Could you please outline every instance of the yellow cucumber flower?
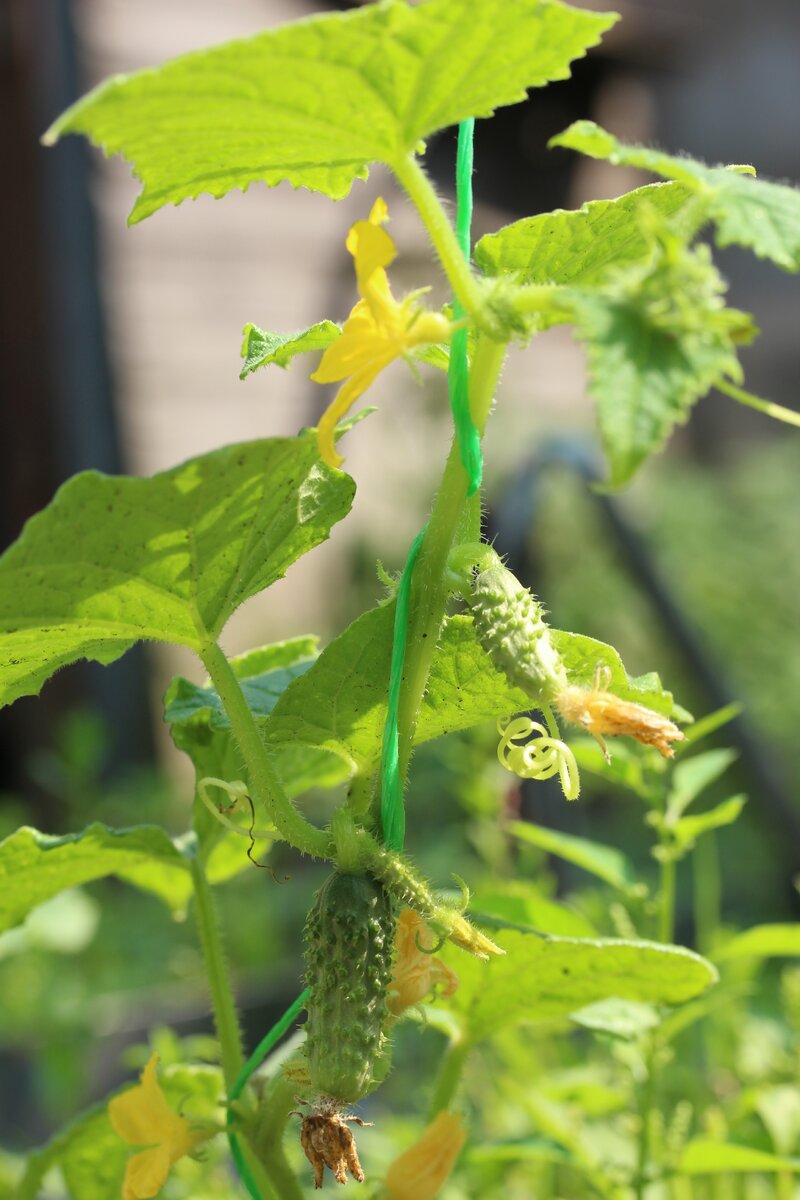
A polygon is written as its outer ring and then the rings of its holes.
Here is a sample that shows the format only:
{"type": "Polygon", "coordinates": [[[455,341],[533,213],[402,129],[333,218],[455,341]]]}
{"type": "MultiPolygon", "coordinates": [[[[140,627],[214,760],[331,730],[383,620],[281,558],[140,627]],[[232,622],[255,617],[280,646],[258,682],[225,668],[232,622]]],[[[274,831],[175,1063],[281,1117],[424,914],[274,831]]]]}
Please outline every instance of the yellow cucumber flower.
{"type": "Polygon", "coordinates": [[[451,1112],[442,1111],[435,1118],[418,1141],[392,1163],[386,1177],[386,1189],[390,1200],[434,1200],[449,1176],[466,1139],[466,1131],[460,1118],[451,1112]]]}
{"type": "Polygon", "coordinates": [[[171,1167],[210,1135],[207,1131],[192,1129],[187,1121],[171,1109],[157,1080],[158,1055],[154,1051],[143,1071],[139,1084],[112,1099],[108,1106],[110,1122],[116,1133],[130,1145],[148,1147],[128,1160],[122,1193],[122,1200],[148,1200],[156,1196],[166,1181],[171,1167]]]}
{"type": "Polygon", "coordinates": [[[450,996],[457,990],[459,983],[458,975],[431,952],[434,944],[433,935],[424,920],[410,908],[404,908],[398,918],[395,936],[396,954],[391,982],[387,997],[387,1005],[391,1013],[396,1016],[408,1008],[423,1001],[437,985],[442,984],[443,995],[450,996]]]}
{"type": "Polygon", "coordinates": [[[319,422],[317,432],[320,455],[330,466],[338,467],[343,460],[336,450],[334,440],[335,426],[385,367],[411,349],[422,344],[449,341],[451,324],[442,314],[425,310],[416,303],[419,291],[398,302],[392,294],[385,269],[396,257],[396,246],[382,226],[388,219],[388,209],[383,199],[377,198],[367,219],[356,222],[349,231],[346,245],[354,260],[360,299],[351,312],[339,336],[326,350],[312,380],[320,383],[345,382],[319,422]]]}

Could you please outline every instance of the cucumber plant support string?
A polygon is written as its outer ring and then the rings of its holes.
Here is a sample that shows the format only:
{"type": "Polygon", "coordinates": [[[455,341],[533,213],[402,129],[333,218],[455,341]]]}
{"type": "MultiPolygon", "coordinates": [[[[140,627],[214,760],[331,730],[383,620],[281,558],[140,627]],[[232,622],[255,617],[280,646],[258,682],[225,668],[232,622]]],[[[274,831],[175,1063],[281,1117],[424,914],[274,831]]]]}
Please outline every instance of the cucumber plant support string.
{"type": "MultiPolygon", "coordinates": [[[[398,721],[400,696],[407,639],[409,605],[413,570],[427,527],[424,527],[412,543],[401,578],[397,594],[386,718],[383,737],[381,767],[381,830],[384,843],[392,850],[401,851],[404,845],[405,823],[402,781],[400,777],[398,721]]],[[[461,460],[468,477],[467,496],[472,496],[480,487],[482,476],[482,456],[479,432],[472,418],[469,401],[468,331],[465,327],[454,330],[451,336],[448,386],[456,436],[461,460]]],[[[472,191],[474,118],[459,124],[456,175],[457,206],[456,229],[457,237],[467,262],[471,252],[472,191]]],[[[464,310],[456,298],[453,311],[456,319],[464,316],[464,310]]]]}

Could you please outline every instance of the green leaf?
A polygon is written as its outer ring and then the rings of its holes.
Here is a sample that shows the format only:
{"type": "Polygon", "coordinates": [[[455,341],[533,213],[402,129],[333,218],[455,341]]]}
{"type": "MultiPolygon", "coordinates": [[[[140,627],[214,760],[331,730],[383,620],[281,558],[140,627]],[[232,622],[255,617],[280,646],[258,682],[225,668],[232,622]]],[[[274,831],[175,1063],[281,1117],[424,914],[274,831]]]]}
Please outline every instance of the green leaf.
{"type": "Polygon", "coordinates": [[[608,782],[628,790],[641,799],[649,803],[652,799],[652,784],[646,776],[645,765],[647,761],[644,749],[637,743],[620,740],[615,741],[611,762],[607,761],[600,746],[593,738],[585,737],[574,739],[570,736],[569,743],[581,772],[589,772],[608,782]]]}
{"type": "Polygon", "coordinates": [[[239,377],[242,380],[261,367],[273,364],[285,369],[296,355],[325,349],[341,334],[341,326],[328,320],[324,320],[304,330],[286,334],[265,331],[250,322],[244,327],[241,354],[244,361],[239,377]]]}
{"type": "Polygon", "coordinates": [[[575,909],[546,897],[529,881],[517,879],[505,881],[497,881],[472,893],[470,901],[470,914],[477,923],[493,928],[516,928],[524,927],[524,931],[565,936],[592,937],[596,932],[590,921],[575,909]]]}
{"type": "MultiPolygon", "coordinates": [[[[326,648],[312,667],[288,687],[263,727],[266,744],[279,757],[290,749],[296,754],[311,746],[340,757],[348,774],[373,770],[378,760],[386,711],[386,697],[394,619],[394,603],[388,603],[363,614],[326,648]]],[[[511,683],[496,669],[476,638],[471,617],[459,614],[446,621],[434,657],[415,732],[415,745],[511,713],[525,711],[537,702],[511,683]]],[[[565,632],[551,631],[572,682],[581,686],[591,683],[596,665],[603,662],[611,669],[611,685],[617,694],[669,714],[674,708],[672,696],[663,690],[656,674],[629,679],[616,651],[602,642],[565,632]]]]}
{"type": "Polygon", "coordinates": [[[508,825],[508,832],[521,841],[541,849],[575,865],[598,877],[611,886],[627,894],[641,890],[633,866],[622,851],[612,847],[530,823],[514,821],[508,825]]]}
{"type": "Polygon", "coordinates": [[[733,824],[739,817],[746,802],[746,796],[735,796],[704,813],[681,818],[674,824],[672,831],[676,840],[682,847],[687,848],[693,845],[699,837],[705,833],[733,824]]]}
{"type": "Polygon", "coordinates": [[[752,927],[727,942],[714,956],[716,961],[726,961],[733,958],[800,957],[800,924],[779,924],[775,923],[752,927]]]}
{"type": "Polygon", "coordinates": [[[600,1033],[625,1041],[637,1041],[660,1024],[659,1012],[651,1005],[636,1001],[610,998],[596,1002],[570,1014],[570,1019],[576,1024],[593,1032],[600,1033]]]}
{"type": "Polygon", "coordinates": [[[681,720],[689,716],[676,705],[671,693],[665,690],[657,673],[652,672],[636,677],[627,674],[619,654],[612,646],[587,636],[551,629],[551,637],[563,661],[570,684],[588,689],[594,686],[598,668],[603,668],[607,673],[608,689],[621,699],[640,704],[666,716],[681,720]]]}
{"type": "Polygon", "coordinates": [[[467,117],[489,117],[496,107],[524,101],[527,89],[569,76],[569,64],[596,43],[617,17],[572,9],[556,0],[481,0],[431,0],[415,8],[399,0],[390,0],[349,13],[314,17],[172,60],[162,67],[108,80],[65,112],[44,136],[49,145],[66,133],[84,133],[108,154],[123,153],[144,187],[129,218],[133,224],[165,205],[207,192],[216,197],[259,180],[273,186],[284,181],[342,199],[356,179],[365,179],[371,162],[394,163],[416,149],[420,140],[467,117]]]}
{"type": "Polygon", "coordinates": [[[679,1164],[679,1173],[687,1175],[699,1175],[736,1172],[794,1172],[800,1170],[800,1159],[786,1158],[746,1146],[732,1143],[722,1143],[704,1139],[696,1139],[687,1144],[679,1164]]]}
{"type": "Polygon", "coordinates": [[[574,211],[558,210],[518,221],[480,239],[475,246],[475,261],[484,273],[491,276],[510,274],[521,284],[547,284],[597,287],[607,282],[620,268],[646,260],[652,253],[652,239],[643,223],[643,214],[653,209],[665,217],[671,217],[684,207],[692,194],[684,185],[670,183],[645,186],[615,199],[591,201],[574,211]]]}
{"type": "Polygon", "coordinates": [[[32,909],[65,889],[113,875],[157,896],[176,912],[183,910],[191,892],[189,863],[163,829],[156,826],[142,826],[125,829],[113,829],[95,822],[81,832],[60,837],[49,836],[29,827],[22,827],[0,843],[0,931],[20,923],[32,909]]]}
{"type": "Polygon", "coordinates": [[[679,181],[698,195],[705,206],[708,217],[716,223],[716,242],[722,247],[732,244],[743,245],[788,271],[800,271],[800,191],[794,188],[753,178],[752,168],[711,167],[690,158],[673,156],[642,147],[625,145],[591,121],[578,121],[549,142],[550,146],[562,146],[595,158],[607,159],[615,164],[637,167],[668,179],[679,181]]]}
{"type": "MultiPolygon", "coordinates": [[[[385,714],[395,606],[391,602],[364,613],[325,649],[312,668],[286,690],[265,725],[266,746],[279,755],[285,747],[318,747],[340,756],[349,774],[374,768],[379,759],[385,714]]],[[[446,622],[431,668],[427,691],[421,706],[415,734],[415,744],[527,707],[528,698],[493,667],[474,634],[471,617],[457,616],[446,622]]]]}
{"type": "Polygon", "coordinates": [[[489,964],[449,949],[443,952],[455,968],[461,981],[459,991],[446,1002],[465,1019],[470,1037],[481,1039],[515,1024],[563,1017],[596,1001],[611,997],[653,1004],[680,1004],[704,992],[718,978],[712,965],[697,955],[680,947],[607,939],[588,940],[553,937],[542,938],[505,930],[497,935],[497,942],[507,953],[489,964]]]}
{"type": "Polygon", "coordinates": [[[666,824],[673,824],[703,791],[719,778],[738,757],[737,752],[729,749],[713,750],[682,760],[675,766],[672,777],[672,786],[667,801],[666,824]]]}
{"type": "Polygon", "coordinates": [[[686,732],[686,743],[676,749],[679,754],[688,749],[693,744],[710,735],[737,718],[743,712],[743,705],[735,701],[697,720],[686,732]]]}
{"type": "Polygon", "coordinates": [[[615,488],[629,481],[643,461],[662,447],[675,425],[687,421],[691,406],[725,375],[738,381],[742,374],[734,343],[750,340],[754,330],[747,316],[724,307],[724,285],[712,263],[706,245],[690,251],[663,229],[657,232],[660,244],[649,261],[621,273],[600,291],[574,290],[565,301],[571,309],[580,339],[586,344],[590,391],[597,405],[600,435],[611,470],[609,484],[615,488]]]}
{"type": "Polygon", "coordinates": [[[37,691],[57,669],[82,657],[109,664],[141,638],[177,643],[199,651],[206,639],[215,638],[240,604],[283,576],[294,560],[327,538],[332,525],[348,513],[354,492],[353,480],[320,461],[313,432],[295,438],[276,438],[223,448],[148,479],[105,476],[93,471],[80,474],[64,485],[47,508],[28,522],[19,539],[0,559],[0,704],[37,691]]]}

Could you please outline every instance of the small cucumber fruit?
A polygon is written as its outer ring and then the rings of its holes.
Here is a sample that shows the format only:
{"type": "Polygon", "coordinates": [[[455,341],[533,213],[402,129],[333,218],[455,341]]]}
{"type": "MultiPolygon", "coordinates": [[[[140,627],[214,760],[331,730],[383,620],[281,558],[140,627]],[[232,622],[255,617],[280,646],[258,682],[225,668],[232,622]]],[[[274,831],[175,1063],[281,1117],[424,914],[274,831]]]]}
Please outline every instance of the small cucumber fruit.
{"type": "Polygon", "coordinates": [[[471,594],[467,598],[480,642],[496,667],[503,672],[511,683],[521,688],[529,696],[548,702],[562,690],[567,681],[564,666],[551,640],[549,628],[543,618],[543,607],[506,567],[498,563],[478,573],[474,580],[471,594]]]}
{"type": "Polygon", "coordinates": [[[317,895],[305,926],[307,984],[311,992],[307,1005],[308,1014],[306,1051],[311,1085],[320,1096],[328,1097],[341,1106],[352,1104],[365,1095],[385,1074],[388,1045],[383,1029],[387,1019],[386,994],[391,978],[394,930],[391,902],[381,883],[368,874],[345,874],[337,870],[329,877],[317,895]]]}

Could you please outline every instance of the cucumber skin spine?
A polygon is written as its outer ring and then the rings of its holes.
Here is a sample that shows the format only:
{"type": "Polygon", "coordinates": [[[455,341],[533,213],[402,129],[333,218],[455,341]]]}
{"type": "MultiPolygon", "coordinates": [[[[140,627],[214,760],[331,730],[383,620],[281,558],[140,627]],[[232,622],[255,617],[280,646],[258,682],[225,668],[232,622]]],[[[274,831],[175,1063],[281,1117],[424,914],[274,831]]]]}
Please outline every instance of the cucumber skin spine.
{"type": "Polygon", "coordinates": [[[308,1012],[306,1050],[311,1084],[315,1092],[343,1106],[360,1100],[386,1074],[387,1041],[384,1031],[388,1016],[386,994],[391,980],[395,923],[390,898],[381,884],[370,875],[334,872],[320,889],[306,922],[306,982],[311,992],[306,1008],[308,1012]]]}

